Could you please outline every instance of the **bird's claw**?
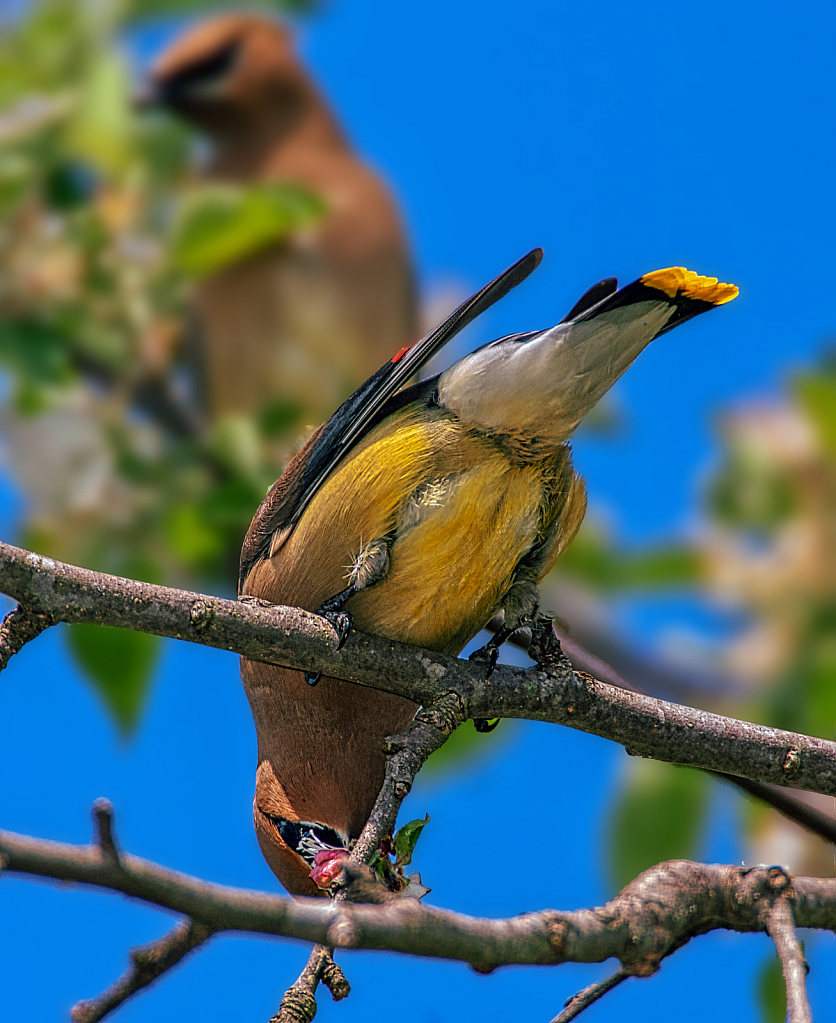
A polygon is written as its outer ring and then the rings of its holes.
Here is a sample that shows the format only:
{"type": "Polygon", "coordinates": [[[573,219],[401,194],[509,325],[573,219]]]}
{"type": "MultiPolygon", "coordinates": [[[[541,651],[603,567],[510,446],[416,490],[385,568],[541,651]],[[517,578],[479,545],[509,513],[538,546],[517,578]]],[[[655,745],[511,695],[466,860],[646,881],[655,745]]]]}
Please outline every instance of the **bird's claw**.
{"type": "Polygon", "coordinates": [[[532,626],[532,637],[528,652],[539,668],[552,667],[559,663],[564,657],[560,641],[554,630],[554,617],[542,614],[532,626]]]}
{"type": "Polygon", "coordinates": [[[477,731],[483,734],[491,733],[498,725],[501,719],[500,718],[492,719],[474,718],[474,726],[477,731]]]}
{"type": "Polygon", "coordinates": [[[336,634],[337,638],[337,650],[341,649],[349,636],[352,628],[352,617],[350,613],[342,610],[338,611],[322,610],[317,612],[330,623],[336,634]]]}
{"type": "Polygon", "coordinates": [[[494,645],[489,643],[470,654],[467,660],[484,665],[486,670],[485,679],[489,679],[493,672],[497,663],[499,652],[498,646],[494,645]]]}
{"type": "MultiPolygon", "coordinates": [[[[498,659],[499,649],[498,645],[489,641],[486,645],[470,654],[468,660],[485,666],[485,681],[489,679],[494,670],[498,659]]],[[[491,732],[497,727],[500,719],[492,719],[474,718],[474,725],[477,731],[484,734],[491,732]]]]}

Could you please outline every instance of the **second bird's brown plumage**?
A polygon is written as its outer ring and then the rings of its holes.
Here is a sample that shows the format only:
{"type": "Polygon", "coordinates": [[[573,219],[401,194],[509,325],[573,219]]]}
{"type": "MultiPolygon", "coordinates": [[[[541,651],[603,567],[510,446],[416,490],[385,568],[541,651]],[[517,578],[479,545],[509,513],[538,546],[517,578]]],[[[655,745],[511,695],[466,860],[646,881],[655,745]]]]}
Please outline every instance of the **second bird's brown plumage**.
{"type": "Polygon", "coordinates": [[[205,361],[205,386],[210,413],[215,417],[230,413],[252,414],[280,399],[301,403],[310,422],[320,422],[397,348],[415,339],[416,313],[411,262],[397,209],[385,184],[353,150],[331,110],[294,51],[290,31],[266,17],[232,13],[203,22],[175,41],[155,62],[150,75],[151,98],[177,113],[211,141],[211,158],[205,172],[211,180],[234,183],[287,182],[303,186],[324,199],[327,211],[319,223],[208,278],[196,291],[205,361]]]}

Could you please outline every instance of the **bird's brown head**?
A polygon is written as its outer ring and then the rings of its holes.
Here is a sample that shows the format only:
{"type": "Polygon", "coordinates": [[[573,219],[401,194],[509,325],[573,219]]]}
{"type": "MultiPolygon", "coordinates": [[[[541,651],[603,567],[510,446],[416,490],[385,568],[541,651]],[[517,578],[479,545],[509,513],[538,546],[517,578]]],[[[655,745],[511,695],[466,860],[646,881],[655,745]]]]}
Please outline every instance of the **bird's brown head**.
{"type": "Polygon", "coordinates": [[[243,128],[267,114],[275,124],[286,120],[288,131],[302,114],[312,95],[312,85],[294,52],[292,35],[286,27],[266,17],[243,14],[230,14],[201,22],[181,36],[154,61],[149,75],[146,102],[168,108],[210,135],[221,134],[243,128]]]}
{"type": "Polygon", "coordinates": [[[320,822],[300,820],[289,802],[268,761],[262,761],[256,773],[256,793],[253,807],[255,830],[263,854],[270,867],[287,890],[294,895],[323,896],[331,876],[339,873],[339,869],[329,871],[321,865],[323,856],[338,867],[340,857],[347,854],[348,839],[346,835],[320,822]],[[318,880],[312,878],[312,871],[318,880]]]}

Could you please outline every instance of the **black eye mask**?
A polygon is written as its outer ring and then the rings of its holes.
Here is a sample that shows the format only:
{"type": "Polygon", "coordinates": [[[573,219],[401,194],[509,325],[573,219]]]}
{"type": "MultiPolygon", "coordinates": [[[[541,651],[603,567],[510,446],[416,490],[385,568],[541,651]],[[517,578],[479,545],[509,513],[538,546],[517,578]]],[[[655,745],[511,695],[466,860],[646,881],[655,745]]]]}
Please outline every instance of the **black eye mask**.
{"type": "Polygon", "coordinates": [[[188,99],[194,91],[203,85],[221,78],[233,67],[239,52],[240,44],[239,40],[234,40],[208,56],[193,63],[160,83],[158,88],[164,101],[174,104],[188,99]]]}
{"type": "Polygon", "coordinates": [[[286,845],[298,853],[309,865],[313,866],[316,854],[322,850],[346,848],[346,842],[338,832],[328,826],[309,822],[294,822],[278,816],[267,814],[286,845]]]}

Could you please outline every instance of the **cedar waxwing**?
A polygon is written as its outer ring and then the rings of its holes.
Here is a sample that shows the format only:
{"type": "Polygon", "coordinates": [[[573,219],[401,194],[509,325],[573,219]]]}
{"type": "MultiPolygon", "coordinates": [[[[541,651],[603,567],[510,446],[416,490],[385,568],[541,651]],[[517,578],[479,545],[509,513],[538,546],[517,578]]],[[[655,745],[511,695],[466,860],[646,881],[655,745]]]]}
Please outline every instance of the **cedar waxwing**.
{"type": "MultiPolygon", "coordinates": [[[[677,267],[656,271],[619,290],[613,277],[594,285],[556,327],[513,335],[488,343],[430,380],[399,389],[444,343],[537,267],[543,251],[534,250],[455,311],[441,326],[384,365],[309,440],[265,498],[245,539],[241,560],[240,593],[325,614],[343,640],[352,620],[360,630],[454,655],[501,609],[505,626],[484,649],[491,664],[497,645],[518,629],[538,620],[537,585],[576,533],[585,511],[585,487],[573,470],[568,440],[580,421],[651,340],[692,317],[736,297],[737,288],[677,267]]],[[[241,671],[258,733],[258,762],[253,815],[264,858],[292,894],[317,894],[308,874],[318,852],[348,848],[367,820],[384,778],[383,737],[404,730],[417,707],[405,698],[327,677],[312,689],[303,673],[241,658],[241,671]]]]}
{"type": "Polygon", "coordinates": [[[326,213],[320,222],[210,277],[197,288],[196,301],[202,336],[206,400],[210,414],[255,413],[280,399],[302,405],[310,422],[319,423],[398,347],[416,336],[416,308],[411,263],[396,207],[382,180],[355,155],[328,106],[294,54],[289,30],[266,17],[232,13],[197,25],[162,54],[152,68],[146,100],[166,106],[207,136],[213,147],[207,177],[228,183],[285,182],[301,185],[325,200],[326,213]]]}

